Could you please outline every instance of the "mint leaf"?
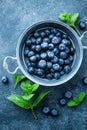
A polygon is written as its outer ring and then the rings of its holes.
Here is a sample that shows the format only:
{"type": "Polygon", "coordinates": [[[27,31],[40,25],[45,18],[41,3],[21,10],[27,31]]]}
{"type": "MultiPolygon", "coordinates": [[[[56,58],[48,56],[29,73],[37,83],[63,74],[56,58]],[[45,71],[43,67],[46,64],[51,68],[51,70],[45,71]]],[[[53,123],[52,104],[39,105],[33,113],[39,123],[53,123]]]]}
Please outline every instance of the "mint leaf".
{"type": "Polygon", "coordinates": [[[29,100],[28,101],[36,94],[31,94],[29,95],[25,95],[21,97],[25,100],[29,100]]]}
{"type": "Polygon", "coordinates": [[[85,92],[81,92],[78,97],[79,102],[81,103],[84,99],[86,95],[86,93],[85,92]]]}
{"type": "Polygon", "coordinates": [[[19,95],[15,94],[12,95],[6,98],[18,106],[22,108],[29,109],[30,107],[28,101],[23,99],[23,97],[19,95]]]}
{"type": "Polygon", "coordinates": [[[37,106],[40,102],[41,100],[42,102],[42,99],[51,91],[45,91],[41,93],[36,99],[33,103],[32,105],[33,107],[37,106]]]}
{"type": "Polygon", "coordinates": [[[73,27],[73,25],[74,27],[76,22],[77,22],[79,15],[80,14],[76,13],[70,18],[68,25],[73,27]]]}
{"type": "Polygon", "coordinates": [[[70,20],[70,14],[68,13],[63,13],[59,15],[59,19],[62,21],[67,22],[70,20]]]}
{"type": "Polygon", "coordinates": [[[34,84],[30,87],[32,87],[31,92],[32,93],[36,91],[39,87],[39,84],[34,84]]]}
{"type": "Polygon", "coordinates": [[[16,83],[14,86],[15,90],[16,88],[18,83],[22,81],[22,80],[26,78],[24,75],[22,75],[14,74],[14,79],[16,83]]]}
{"type": "Polygon", "coordinates": [[[69,101],[67,105],[70,107],[78,106],[78,102],[77,104],[74,100],[70,100],[72,101],[69,101]]]}

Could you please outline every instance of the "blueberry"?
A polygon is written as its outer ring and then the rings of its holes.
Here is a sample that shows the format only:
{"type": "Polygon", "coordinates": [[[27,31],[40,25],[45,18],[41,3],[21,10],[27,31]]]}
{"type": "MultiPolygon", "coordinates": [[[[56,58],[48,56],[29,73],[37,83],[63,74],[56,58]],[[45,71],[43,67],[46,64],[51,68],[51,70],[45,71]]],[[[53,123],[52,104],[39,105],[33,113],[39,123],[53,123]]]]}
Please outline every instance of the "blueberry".
{"type": "Polygon", "coordinates": [[[58,60],[60,65],[63,65],[64,64],[64,60],[60,58],[59,60],[58,60]]]}
{"type": "Polygon", "coordinates": [[[39,60],[40,60],[40,55],[38,54],[36,54],[36,59],[39,60]]]}
{"type": "Polygon", "coordinates": [[[25,45],[30,46],[32,43],[33,42],[29,39],[28,39],[25,44],[25,45]]]}
{"type": "Polygon", "coordinates": [[[42,59],[46,59],[47,58],[47,54],[43,52],[43,54],[42,52],[40,56],[41,58],[42,59]]]}
{"type": "Polygon", "coordinates": [[[64,65],[68,65],[71,64],[70,60],[66,59],[64,63],[66,64],[64,65]]]}
{"type": "Polygon", "coordinates": [[[52,67],[50,70],[51,73],[54,73],[55,71],[52,67]]]}
{"type": "Polygon", "coordinates": [[[56,36],[52,38],[52,43],[55,45],[59,44],[61,40],[61,38],[60,37],[56,37],[56,36]]]}
{"type": "Polygon", "coordinates": [[[46,35],[50,35],[50,30],[46,29],[45,31],[46,35]]]}
{"type": "Polygon", "coordinates": [[[38,67],[43,68],[47,67],[46,66],[46,61],[44,60],[40,60],[38,64],[38,67]]]}
{"type": "Polygon", "coordinates": [[[35,39],[36,38],[39,37],[39,33],[36,31],[34,34],[35,39]]]}
{"type": "Polygon", "coordinates": [[[59,53],[59,49],[57,48],[55,48],[53,49],[54,55],[57,55],[59,53]]]}
{"type": "Polygon", "coordinates": [[[3,76],[2,79],[2,83],[7,84],[9,81],[7,77],[5,76],[3,76]]]}
{"type": "Polygon", "coordinates": [[[60,73],[61,76],[64,75],[64,71],[62,70],[60,73]]]}
{"type": "Polygon", "coordinates": [[[62,51],[61,53],[60,51],[60,58],[62,59],[66,59],[67,57],[67,53],[62,51]]]}
{"type": "Polygon", "coordinates": [[[53,69],[56,71],[58,71],[60,67],[60,65],[56,63],[57,64],[53,64],[53,69]]]}
{"type": "Polygon", "coordinates": [[[66,99],[62,98],[59,100],[59,104],[62,106],[65,106],[67,103],[66,99]]]}
{"type": "Polygon", "coordinates": [[[52,75],[50,74],[46,74],[46,78],[48,79],[52,79],[52,75]]]}
{"type": "Polygon", "coordinates": [[[67,34],[63,34],[62,37],[64,39],[68,39],[68,38],[67,34]]]}
{"type": "Polygon", "coordinates": [[[66,53],[70,53],[70,51],[69,47],[66,47],[65,50],[66,53]]]}
{"type": "Polygon", "coordinates": [[[44,74],[44,70],[39,68],[37,69],[37,73],[40,77],[41,76],[44,74]]]}
{"type": "Polygon", "coordinates": [[[30,59],[31,62],[35,62],[36,60],[36,56],[31,56],[30,59]]]}
{"type": "Polygon", "coordinates": [[[32,51],[35,51],[36,47],[35,45],[32,45],[31,48],[32,51]]]}
{"type": "Polygon", "coordinates": [[[45,42],[49,43],[50,42],[49,38],[45,38],[44,37],[43,42],[45,42]]]}
{"type": "Polygon", "coordinates": [[[87,85],[87,76],[84,76],[82,79],[83,84],[86,85],[87,85]]]}
{"type": "Polygon", "coordinates": [[[55,36],[52,34],[50,36],[49,34],[49,39],[51,39],[55,36]]]}
{"type": "Polygon", "coordinates": [[[74,55],[75,50],[72,46],[70,49],[71,54],[74,55]]]}
{"type": "Polygon", "coordinates": [[[51,42],[49,45],[49,50],[55,49],[54,48],[54,46],[51,42]]]}
{"type": "Polygon", "coordinates": [[[31,64],[28,60],[27,66],[30,67],[31,65],[31,64]]]}
{"type": "Polygon", "coordinates": [[[66,46],[65,45],[61,43],[59,46],[59,50],[61,51],[65,50],[66,46]]]}
{"type": "Polygon", "coordinates": [[[61,37],[61,32],[57,32],[56,36],[59,37],[61,37]]]}
{"type": "Polygon", "coordinates": [[[36,67],[36,63],[34,62],[29,63],[31,64],[31,67],[36,67]]]}
{"type": "Polygon", "coordinates": [[[53,75],[56,80],[60,78],[60,74],[56,72],[57,73],[53,73],[55,74],[53,75]]]}
{"type": "Polygon", "coordinates": [[[54,55],[54,53],[50,51],[48,51],[47,54],[48,59],[53,59],[54,55]]]}
{"type": "Polygon", "coordinates": [[[55,57],[51,60],[52,62],[53,63],[57,63],[58,61],[58,57],[57,56],[53,56],[55,57]]]}
{"type": "Polygon", "coordinates": [[[45,105],[42,109],[42,113],[46,115],[50,114],[50,108],[46,106],[45,105]]]}
{"type": "Polygon", "coordinates": [[[64,94],[64,97],[68,99],[71,99],[73,94],[72,93],[72,92],[68,90],[68,92],[67,90],[64,94]]]}
{"type": "Polygon", "coordinates": [[[42,50],[43,49],[47,49],[48,47],[48,43],[47,42],[43,42],[41,45],[42,50]]]}
{"type": "Polygon", "coordinates": [[[52,63],[51,62],[47,62],[47,68],[51,68],[52,67],[52,63]]]}
{"type": "Polygon", "coordinates": [[[51,116],[55,117],[59,115],[58,110],[55,108],[53,108],[53,110],[52,108],[50,112],[51,116]]]}
{"type": "Polygon", "coordinates": [[[69,56],[68,60],[69,59],[72,63],[74,59],[74,56],[69,56]]]}
{"type": "Polygon", "coordinates": [[[29,50],[25,49],[24,51],[24,55],[27,56],[28,56],[29,50]]]}
{"type": "Polygon", "coordinates": [[[40,44],[42,40],[41,37],[38,37],[36,40],[36,44],[40,44]]]}
{"type": "Polygon", "coordinates": [[[34,49],[38,52],[42,51],[41,50],[41,46],[40,45],[36,45],[36,49],[34,49]]]}
{"type": "Polygon", "coordinates": [[[86,22],[85,21],[81,21],[79,24],[79,28],[82,30],[86,29],[86,22]]]}
{"type": "Polygon", "coordinates": [[[66,39],[64,39],[63,38],[62,43],[66,45],[70,45],[71,43],[71,41],[66,39]]]}
{"type": "Polygon", "coordinates": [[[33,67],[29,67],[28,70],[29,73],[32,74],[34,73],[34,68],[33,67]]]}
{"type": "Polygon", "coordinates": [[[67,73],[67,74],[71,71],[71,67],[68,65],[67,64],[64,68],[65,73],[67,73]]]}
{"type": "Polygon", "coordinates": [[[29,51],[28,53],[28,57],[34,56],[35,53],[33,51],[29,51]]]}
{"type": "Polygon", "coordinates": [[[41,32],[40,34],[43,39],[46,35],[45,32],[41,32]]]}
{"type": "Polygon", "coordinates": [[[57,29],[53,28],[52,30],[51,28],[51,33],[57,34],[55,33],[57,33],[57,29]]]}
{"type": "Polygon", "coordinates": [[[36,43],[36,39],[33,37],[32,36],[31,41],[34,45],[36,43]]]}

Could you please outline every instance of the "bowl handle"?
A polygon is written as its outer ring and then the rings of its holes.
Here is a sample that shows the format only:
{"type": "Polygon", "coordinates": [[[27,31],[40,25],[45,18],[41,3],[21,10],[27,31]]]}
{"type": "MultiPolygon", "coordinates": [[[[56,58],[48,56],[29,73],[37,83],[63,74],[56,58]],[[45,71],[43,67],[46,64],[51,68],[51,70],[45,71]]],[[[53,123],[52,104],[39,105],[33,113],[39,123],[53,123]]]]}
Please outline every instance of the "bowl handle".
{"type": "Polygon", "coordinates": [[[14,71],[10,71],[8,67],[7,60],[8,59],[17,60],[17,57],[7,56],[4,58],[3,65],[4,69],[6,69],[8,73],[13,74],[15,74],[19,68],[18,65],[14,71]]]}
{"type": "MultiPolygon", "coordinates": [[[[83,39],[85,34],[87,34],[87,31],[86,31],[81,35],[80,40],[82,40],[83,39]]],[[[83,44],[83,49],[87,49],[87,46],[84,46],[83,44]]]]}

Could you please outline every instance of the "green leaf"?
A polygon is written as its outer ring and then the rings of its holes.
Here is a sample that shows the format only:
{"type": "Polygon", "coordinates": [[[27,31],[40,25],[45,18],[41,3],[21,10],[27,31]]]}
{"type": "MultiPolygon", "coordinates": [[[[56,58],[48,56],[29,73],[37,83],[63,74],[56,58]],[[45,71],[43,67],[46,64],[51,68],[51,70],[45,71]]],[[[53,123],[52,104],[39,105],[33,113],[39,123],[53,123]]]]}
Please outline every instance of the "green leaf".
{"type": "Polygon", "coordinates": [[[14,74],[14,79],[16,83],[14,86],[14,88],[16,88],[18,83],[22,81],[22,80],[26,78],[24,75],[22,75],[14,74]]]}
{"type": "Polygon", "coordinates": [[[62,21],[67,22],[70,20],[70,14],[68,13],[63,13],[59,15],[59,19],[62,21]]]}
{"type": "Polygon", "coordinates": [[[36,94],[31,94],[29,95],[25,95],[21,97],[25,100],[29,100],[28,101],[36,94]]]}
{"type": "Polygon", "coordinates": [[[86,95],[86,93],[85,92],[81,92],[78,97],[78,101],[81,103],[84,99],[86,95]]]}
{"type": "Polygon", "coordinates": [[[28,101],[24,100],[22,96],[16,94],[12,94],[14,95],[10,95],[10,96],[6,98],[18,106],[25,109],[29,109],[30,107],[28,101]]]}
{"type": "Polygon", "coordinates": [[[36,99],[33,103],[32,106],[34,107],[38,105],[42,100],[50,91],[45,91],[41,93],[36,99]]]}
{"type": "Polygon", "coordinates": [[[35,92],[39,87],[39,84],[33,84],[32,86],[31,93],[35,92]]]}
{"type": "Polygon", "coordinates": [[[77,104],[74,100],[70,100],[72,101],[69,101],[67,105],[70,107],[78,106],[78,102],[77,104]]]}
{"type": "Polygon", "coordinates": [[[73,27],[73,25],[74,27],[76,22],[77,22],[79,15],[79,13],[75,13],[70,19],[68,25],[73,27]]]}

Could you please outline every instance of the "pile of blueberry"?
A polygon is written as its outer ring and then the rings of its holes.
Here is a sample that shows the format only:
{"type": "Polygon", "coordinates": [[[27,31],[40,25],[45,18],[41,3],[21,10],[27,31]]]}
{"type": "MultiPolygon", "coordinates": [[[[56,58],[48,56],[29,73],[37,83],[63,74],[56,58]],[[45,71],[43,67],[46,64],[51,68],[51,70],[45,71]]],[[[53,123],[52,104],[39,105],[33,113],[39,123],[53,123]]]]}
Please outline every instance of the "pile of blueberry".
{"type": "Polygon", "coordinates": [[[31,36],[27,37],[27,38],[24,45],[24,56],[26,60],[25,60],[28,70],[29,73],[33,75],[35,75],[41,78],[50,79],[59,79],[62,75],[67,74],[71,71],[72,67],[72,64],[74,60],[75,50],[75,49],[69,37],[64,33],[55,28],[46,28],[48,29],[36,30],[31,36]]]}

